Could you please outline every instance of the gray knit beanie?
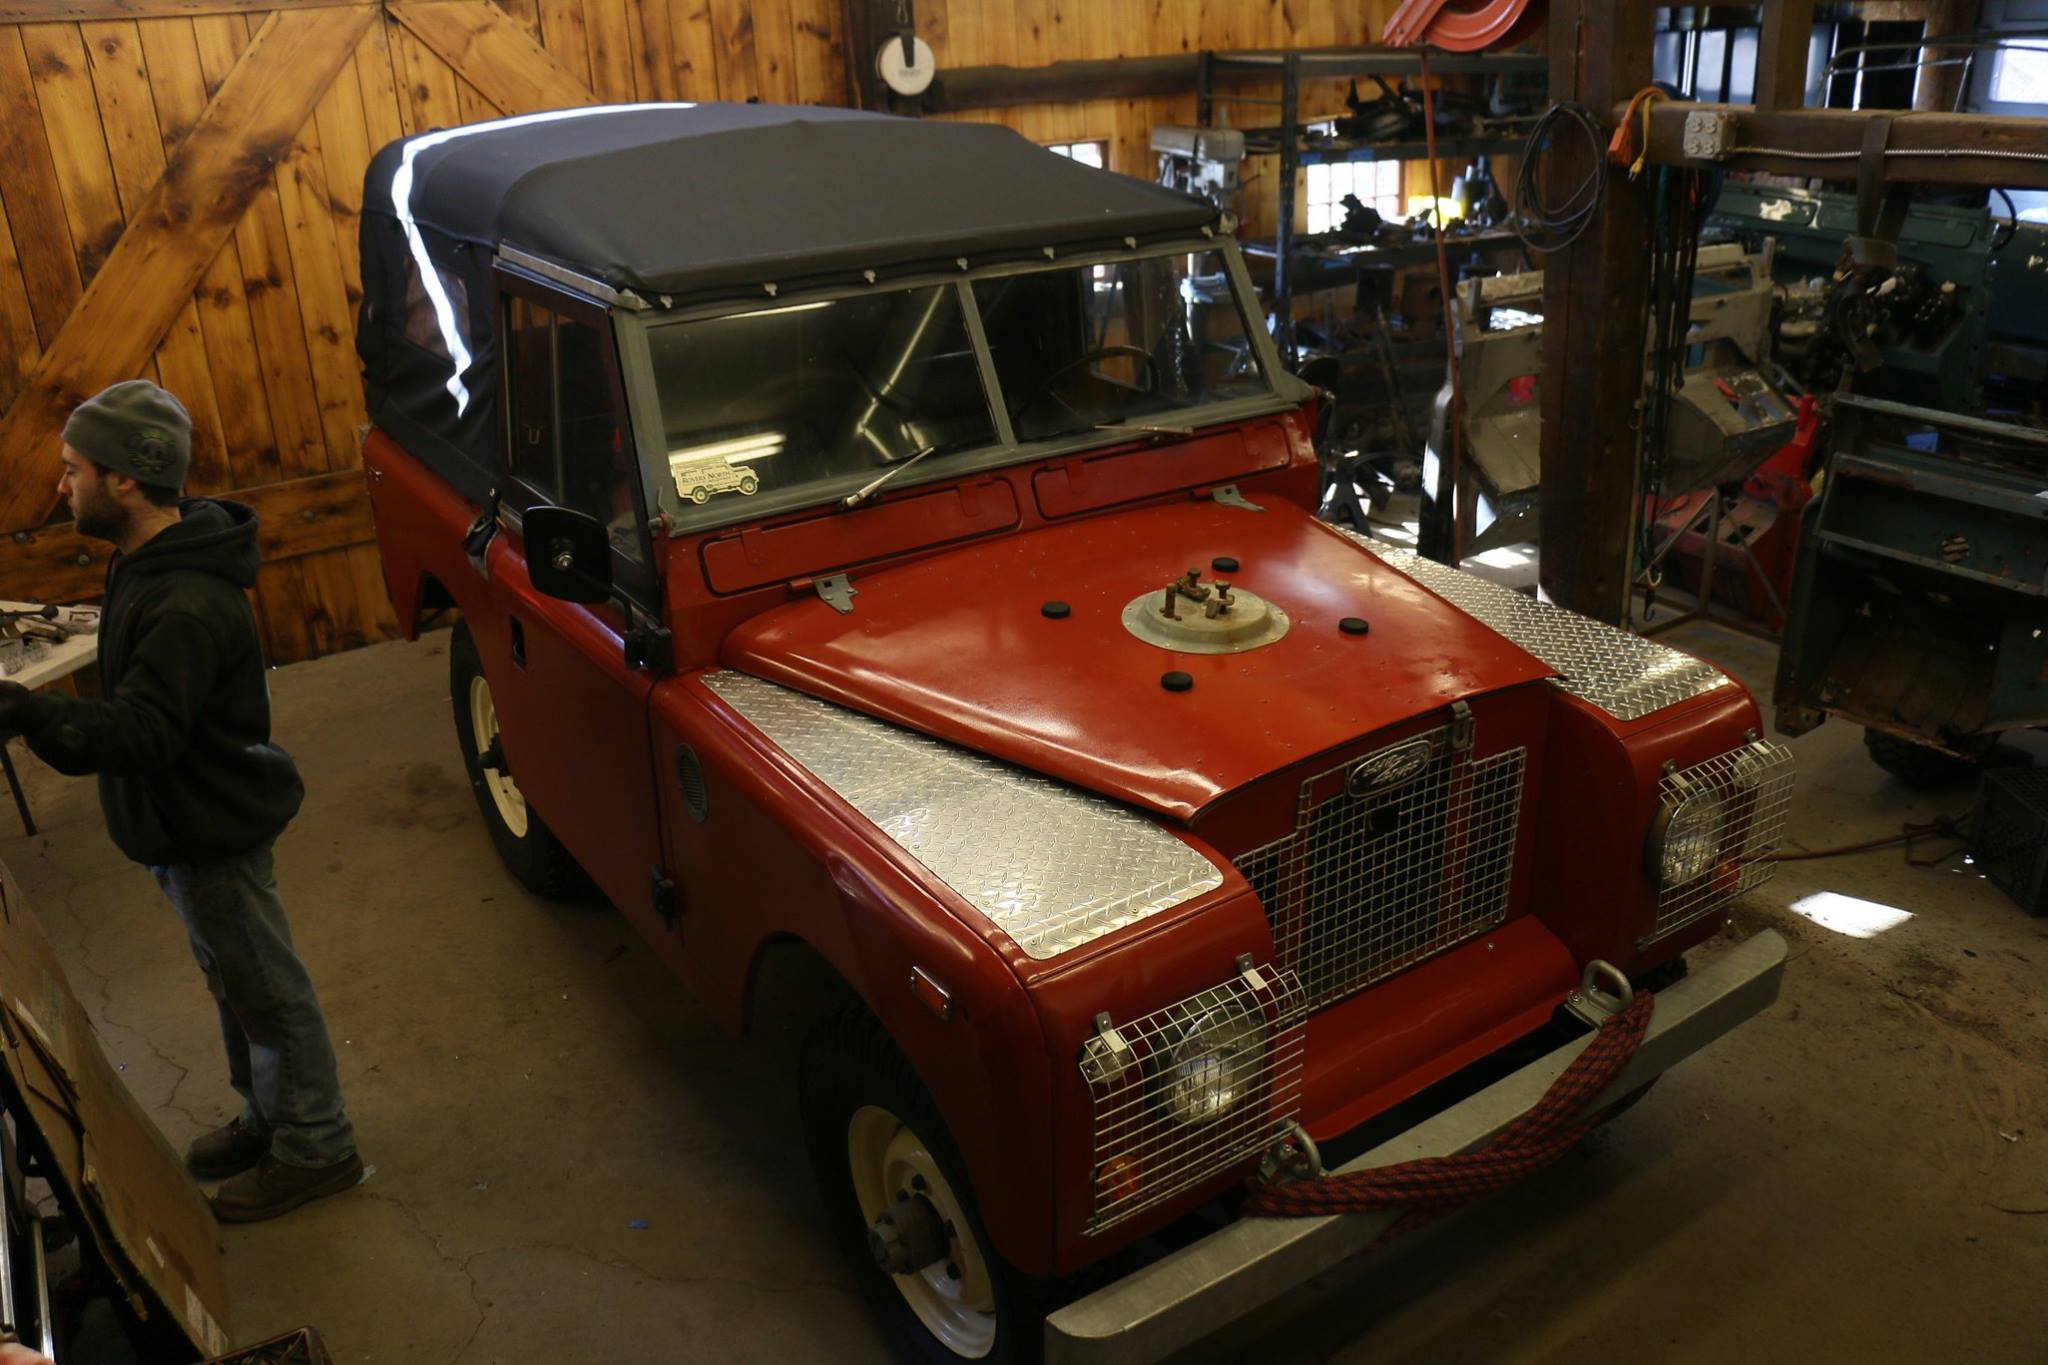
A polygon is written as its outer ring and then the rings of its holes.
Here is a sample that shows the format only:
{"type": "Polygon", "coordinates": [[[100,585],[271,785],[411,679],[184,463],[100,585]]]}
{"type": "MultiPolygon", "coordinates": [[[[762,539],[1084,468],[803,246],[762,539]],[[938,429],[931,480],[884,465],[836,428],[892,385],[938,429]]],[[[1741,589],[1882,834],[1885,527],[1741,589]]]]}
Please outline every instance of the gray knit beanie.
{"type": "Polygon", "coordinates": [[[174,488],[183,487],[190,462],[190,422],[187,412],[175,396],[148,380],[136,379],[117,382],[76,407],[61,432],[64,443],[96,464],[145,484],[174,488]]]}

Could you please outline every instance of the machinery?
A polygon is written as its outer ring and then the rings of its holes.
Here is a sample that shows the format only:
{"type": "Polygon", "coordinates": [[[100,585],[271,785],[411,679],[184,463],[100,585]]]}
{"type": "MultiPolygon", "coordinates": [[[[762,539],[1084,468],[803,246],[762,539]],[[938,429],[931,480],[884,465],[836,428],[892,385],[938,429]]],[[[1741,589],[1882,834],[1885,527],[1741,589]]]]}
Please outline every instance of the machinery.
{"type": "MultiPolygon", "coordinates": [[[[1675,405],[1661,491],[1671,496],[1740,482],[1792,435],[1797,409],[1771,378],[1772,251],[1746,253],[1737,245],[1721,245],[1700,250],[1695,278],[1686,374],[1675,405]]],[[[1543,274],[1527,273],[1466,280],[1455,296],[1464,420],[1463,477],[1459,490],[1461,524],[1469,528],[1468,551],[1477,552],[1536,538],[1540,469],[1540,385],[1543,274]]],[[[1436,488],[1435,462],[1445,448],[1449,385],[1439,394],[1423,479],[1425,489],[1436,488]]]]}
{"type": "Polygon", "coordinates": [[[1154,125],[1149,142],[1159,164],[1159,184],[1206,199],[1219,208],[1237,214],[1242,184],[1240,169],[1246,153],[1243,130],[1176,125],[1154,125]]]}
{"type": "Polygon", "coordinates": [[[1835,403],[1833,448],[1817,498],[1805,511],[1791,605],[1774,692],[1779,730],[1800,735],[1834,715],[1862,724],[1874,759],[1904,780],[1924,786],[1956,775],[1987,755],[2000,732],[2048,725],[2048,484],[2048,432],[1866,398],[1846,396],[1835,403]]]}
{"type": "Polygon", "coordinates": [[[1858,393],[1958,412],[1980,412],[1987,406],[2030,411],[2048,368],[2048,227],[1993,221],[1986,209],[1916,203],[1907,210],[1896,241],[1899,268],[1870,288],[1846,289],[1833,278],[1844,240],[1858,232],[1855,194],[1791,189],[1732,180],[1724,184],[1706,229],[1754,246],[1775,241],[1772,275],[1782,288],[1774,339],[1777,360],[1815,392],[1833,390],[1846,372],[1858,393]]]}

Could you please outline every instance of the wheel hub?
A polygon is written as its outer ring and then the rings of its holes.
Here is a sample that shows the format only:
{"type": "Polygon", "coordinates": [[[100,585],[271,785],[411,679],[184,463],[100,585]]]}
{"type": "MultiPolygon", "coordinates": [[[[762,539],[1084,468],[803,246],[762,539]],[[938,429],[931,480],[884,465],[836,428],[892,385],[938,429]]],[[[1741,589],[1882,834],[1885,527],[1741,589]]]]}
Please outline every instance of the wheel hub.
{"type": "Polygon", "coordinates": [[[468,700],[472,737],[477,750],[484,785],[501,820],[515,838],[524,839],[529,827],[527,807],[522,794],[506,768],[493,701],[487,680],[480,672],[470,680],[468,700]]]}
{"type": "Polygon", "coordinates": [[[991,1267],[960,1201],[924,1140],[898,1117],[877,1105],[858,1108],[847,1125],[847,1157],[855,1196],[872,1240],[885,1215],[894,1222],[893,1236],[906,1240],[902,1260],[918,1262],[911,1269],[899,1271],[876,1257],[915,1316],[941,1345],[963,1359],[981,1359],[994,1351],[996,1328],[996,1307],[991,1267]],[[919,1259],[936,1244],[940,1253],[929,1259],[919,1259]],[[908,1222],[894,1221],[900,1209],[908,1222]]]}
{"type": "Polygon", "coordinates": [[[900,1199],[873,1221],[869,1231],[869,1246],[879,1268],[890,1274],[908,1274],[933,1265],[947,1257],[951,1240],[949,1229],[922,1192],[913,1192],[906,1198],[900,1199]]]}

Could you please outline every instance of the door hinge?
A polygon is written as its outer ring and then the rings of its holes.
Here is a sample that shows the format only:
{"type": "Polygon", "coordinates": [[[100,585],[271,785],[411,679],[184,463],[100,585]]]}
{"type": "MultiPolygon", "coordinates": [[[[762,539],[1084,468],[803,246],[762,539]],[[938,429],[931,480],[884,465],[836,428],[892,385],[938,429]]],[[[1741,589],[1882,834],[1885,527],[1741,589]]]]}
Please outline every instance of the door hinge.
{"type": "Polygon", "coordinates": [[[630,668],[644,668],[653,673],[664,676],[675,671],[675,655],[673,633],[663,626],[628,630],[622,640],[625,665],[630,668]]]}
{"type": "Polygon", "coordinates": [[[679,888],[663,868],[656,866],[651,869],[651,892],[652,908],[667,928],[673,929],[677,926],[682,908],[679,888]]]}
{"type": "Polygon", "coordinates": [[[853,599],[859,592],[845,574],[834,574],[817,579],[813,585],[817,596],[842,615],[853,612],[853,599]]]}

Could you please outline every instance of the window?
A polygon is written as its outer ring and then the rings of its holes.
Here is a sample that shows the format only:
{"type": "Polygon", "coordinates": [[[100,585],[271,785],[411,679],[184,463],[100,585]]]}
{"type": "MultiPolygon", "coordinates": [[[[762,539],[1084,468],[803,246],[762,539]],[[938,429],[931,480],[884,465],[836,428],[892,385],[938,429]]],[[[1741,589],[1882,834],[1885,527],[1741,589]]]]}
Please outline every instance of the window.
{"type": "Polygon", "coordinates": [[[1108,146],[1107,140],[1084,140],[1071,142],[1048,144],[1046,149],[1055,154],[1098,169],[1106,169],[1108,146]]]}
{"type": "Polygon", "coordinates": [[[607,527],[615,553],[615,574],[623,587],[646,586],[645,519],[639,508],[638,463],[622,413],[621,392],[605,331],[595,324],[565,317],[532,300],[504,295],[508,473],[515,482],[504,496],[521,510],[542,502],[586,513],[607,527]]]}
{"type": "Polygon", "coordinates": [[[1993,56],[1990,71],[1990,100],[1999,103],[2048,104],[2048,43],[2020,42],[1998,49],[1993,56]]]}
{"type": "MultiPolygon", "coordinates": [[[[2041,36],[2048,23],[2048,0],[1985,0],[1979,15],[1979,27],[2006,36],[1999,48],[1975,51],[1963,73],[1971,108],[1977,112],[2036,117],[2048,114],[2048,41],[2041,36]]],[[[1955,49],[1944,49],[1942,55],[1953,57],[1961,54],[1955,49]]]]}
{"type": "Polygon", "coordinates": [[[453,364],[447,328],[453,326],[456,340],[466,354],[473,355],[469,334],[470,323],[466,285],[460,275],[436,265],[435,274],[443,293],[439,304],[431,296],[422,275],[417,257],[409,252],[404,260],[406,269],[403,334],[409,342],[453,364]],[[447,310],[445,322],[440,305],[445,303],[447,310]]]}
{"type": "Polygon", "coordinates": [[[1343,226],[1347,215],[1346,196],[1355,196],[1363,206],[1378,212],[1383,219],[1397,220],[1403,217],[1402,202],[1403,165],[1397,161],[1375,161],[1308,165],[1305,169],[1307,224],[1308,233],[1332,232],[1343,226]]]}
{"type": "Polygon", "coordinates": [[[650,330],[651,356],[662,405],[667,469],[686,525],[719,520],[742,508],[748,516],[844,491],[926,451],[935,455],[996,444],[997,433],[957,288],[941,285],[775,307],[732,316],[661,325],[650,330]]]}
{"type": "Polygon", "coordinates": [[[1227,400],[1264,396],[1272,390],[1260,371],[1220,255],[1209,251],[994,277],[975,282],[973,289],[1004,398],[1019,441],[1047,440],[1126,422],[1142,426],[1148,417],[1227,400]]]}

